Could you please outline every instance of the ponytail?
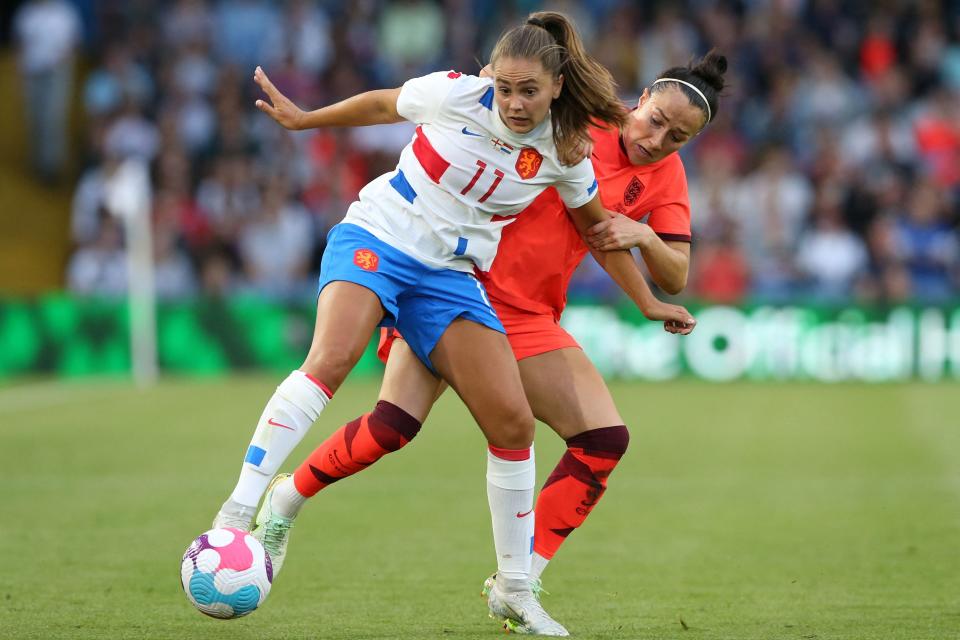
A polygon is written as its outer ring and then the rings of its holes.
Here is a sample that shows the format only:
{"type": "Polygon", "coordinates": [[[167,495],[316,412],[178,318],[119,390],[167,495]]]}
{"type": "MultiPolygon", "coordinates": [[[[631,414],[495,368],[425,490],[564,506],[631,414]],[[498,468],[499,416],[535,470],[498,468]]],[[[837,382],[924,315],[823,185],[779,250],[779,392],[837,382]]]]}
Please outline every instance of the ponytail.
{"type": "Polygon", "coordinates": [[[551,106],[554,142],[561,160],[569,164],[575,164],[577,151],[581,144],[590,142],[588,127],[595,122],[619,128],[626,123],[626,112],[616,93],[616,84],[608,70],[586,53],[584,46],[571,21],[561,13],[544,11],[531,14],[526,23],[505,33],[497,43],[491,55],[491,63],[494,67],[501,57],[540,61],[544,69],[555,77],[562,75],[564,79],[564,88],[551,106]]]}

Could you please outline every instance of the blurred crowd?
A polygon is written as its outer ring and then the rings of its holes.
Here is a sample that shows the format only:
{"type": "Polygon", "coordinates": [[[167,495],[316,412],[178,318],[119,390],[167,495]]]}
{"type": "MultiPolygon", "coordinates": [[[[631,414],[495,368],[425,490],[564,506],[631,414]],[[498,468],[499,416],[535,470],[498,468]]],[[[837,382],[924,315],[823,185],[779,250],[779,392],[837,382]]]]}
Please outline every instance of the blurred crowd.
{"type": "MultiPolygon", "coordinates": [[[[124,234],[104,206],[105,184],[124,158],[141,158],[151,166],[157,286],[162,297],[254,292],[291,300],[312,296],[326,234],[368,180],[391,169],[412,132],[409,125],[288,133],[254,108],[253,67],[262,65],[278,88],[303,107],[315,108],[371,88],[398,86],[409,77],[447,68],[476,73],[502,30],[543,6],[572,15],[592,52],[614,73],[625,101],[633,101],[660,71],[718,46],[731,63],[717,119],[682,152],[689,179],[694,239],[688,295],[711,302],[946,302],[957,298],[960,270],[960,1],[714,0],[539,2],[480,0],[289,0],[285,1],[117,0],[72,4],[62,0],[32,0],[22,6],[13,22],[25,79],[54,85],[55,100],[69,100],[71,56],[79,56],[86,71],[78,79],[84,115],[84,168],[73,197],[72,236],[75,248],[66,273],[69,287],[77,292],[121,293],[125,288],[124,234]],[[49,37],[51,23],[63,37],[49,37]]],[[[609,279],[588,259],[576,275],[571,295],[611,301],[618,295],[609,279]]],[[[40,175],[57,175],[57,132],[33,133],[40,175]]]]}

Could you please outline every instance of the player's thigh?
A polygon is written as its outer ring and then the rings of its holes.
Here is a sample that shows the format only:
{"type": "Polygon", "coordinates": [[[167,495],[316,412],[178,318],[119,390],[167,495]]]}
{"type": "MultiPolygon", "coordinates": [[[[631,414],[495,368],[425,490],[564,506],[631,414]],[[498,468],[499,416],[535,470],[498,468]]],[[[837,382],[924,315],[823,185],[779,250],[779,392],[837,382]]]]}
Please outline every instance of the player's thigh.
{"type": "Polygon", "coordinates": [[[524,390],[534,415],[541,421],[547,424],[563,438],[567,439],[588,430],[624,424],[607,386],[600,374],[584,352],[578,348],[563,348],[519,360],[519,369],[524,390]]]}
{"type": "Polygon", "coordinates": [[[431,361],[436,369],[462,399],[492,446],[513,449],[529,447],[533,439],[533,417],[524,395],[515,359],[506,337],[503,333],[469,320],[458,318],[447,327],[431,354],[431,361]]]}
{"type": "Polygon", "coordinates": [[[422,423],[425,421],[434,403],[446,387],[444,382],[431,373],[402,339],[395,339],[390,349],[378,400],[386,401],[402,409],[422,423]]]}
{"type": "Polygon", "coordinates": [[[364,352],[372,334],[383,317],[384,311],[378,295],[368,288],[351,282],[337,281],[325,285],[318,298],[316,323],[310,350],[301,368],[305,372],[316,377],[333,391],[337,389],[364,352]]]}

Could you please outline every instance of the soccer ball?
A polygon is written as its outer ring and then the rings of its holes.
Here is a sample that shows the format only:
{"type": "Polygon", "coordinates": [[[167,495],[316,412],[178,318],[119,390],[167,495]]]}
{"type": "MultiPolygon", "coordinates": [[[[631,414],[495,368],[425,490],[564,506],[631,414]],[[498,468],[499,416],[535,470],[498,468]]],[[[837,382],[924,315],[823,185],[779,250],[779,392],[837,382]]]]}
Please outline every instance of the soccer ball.
{"type": "Polygon", "coordinates": [[[181,583],[188,600],[201,612],[212,617],[226,619],[241,617],[255,610],[264,602],[272,586],[273,572],[271,560],[261,543],[247,532],[234,528],[220,528],[207,531],[194,540],[183,556],[181,566],[181,583]]]}

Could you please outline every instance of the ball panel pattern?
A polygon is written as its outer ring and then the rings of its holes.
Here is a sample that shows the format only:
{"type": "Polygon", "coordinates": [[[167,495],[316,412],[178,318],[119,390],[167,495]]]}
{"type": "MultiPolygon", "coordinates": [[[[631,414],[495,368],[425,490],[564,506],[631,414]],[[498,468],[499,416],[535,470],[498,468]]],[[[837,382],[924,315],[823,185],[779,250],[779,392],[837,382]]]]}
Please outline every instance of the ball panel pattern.
{"type": "Polygon", "coordinates": [[[201,613],[218,618],[236,618],[250,613],[263,603],[269,592],[273,577],[272,562],[261,544],[247,532],[237,529],[214,529],[201,534],[188,548],[183,556],[181,564],[181,584],[188,599],[201,613]]]}

